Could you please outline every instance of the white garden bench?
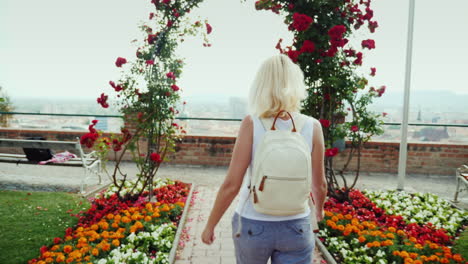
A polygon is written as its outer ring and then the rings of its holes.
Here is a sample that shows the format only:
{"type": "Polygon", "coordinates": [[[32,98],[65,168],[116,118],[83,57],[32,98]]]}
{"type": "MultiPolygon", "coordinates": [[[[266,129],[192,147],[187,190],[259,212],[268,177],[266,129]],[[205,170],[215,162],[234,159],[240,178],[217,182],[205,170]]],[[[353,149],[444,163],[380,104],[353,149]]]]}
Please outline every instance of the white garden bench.
{"type": "Polygon", "coordinates": [[[468,190],[468,179],[467,181],[468,175],[468,167],[467,165],[463,165],[457,169],[456,172],[456,176],[457,184],[454,199],[455,204],[457,201],[458,203],[458,195],[463,191],[468,190]]]}
{"type": "MultiPolygon", "coordinates": [[[[15,139],[0,139],[0,147],[21,148],[50,149],[62,150],[62,151],[66,150],[77,155],[79,158],[73,158],[63,163],[48,163],[45,165],[72,166],[79,166],[84,168],[84,176],[81,181],[80,188],[80,192],[84,194],[84,186],[87,180],[93,175],[97,176],[99,180],[99,184],[101,184],[101,161],[95,151],[85,154],[82,148],[78,137],[76,141],[59,141],[37,140],[15,139]]],[[[1,162],[37,164],[38,163],[29,161],[24,154],[14,154],[0,153],[0,162],[1,162]]]]}

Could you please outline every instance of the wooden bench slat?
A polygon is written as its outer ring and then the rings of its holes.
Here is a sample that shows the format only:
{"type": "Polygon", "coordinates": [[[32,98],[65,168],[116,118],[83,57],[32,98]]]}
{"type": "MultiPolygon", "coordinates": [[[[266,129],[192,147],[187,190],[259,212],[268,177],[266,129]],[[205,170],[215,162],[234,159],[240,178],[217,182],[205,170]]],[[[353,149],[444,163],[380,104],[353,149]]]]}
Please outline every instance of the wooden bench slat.
{"type": "Polygon", "coordinates": [[[8,139],[0,139],[0,147],[10,147],[33,148],[41,148],[45,149],[49,148],[56,149],[77,149],[77,146],[78,142],[57,141],[37,140],[28,140],[8,139]]]}

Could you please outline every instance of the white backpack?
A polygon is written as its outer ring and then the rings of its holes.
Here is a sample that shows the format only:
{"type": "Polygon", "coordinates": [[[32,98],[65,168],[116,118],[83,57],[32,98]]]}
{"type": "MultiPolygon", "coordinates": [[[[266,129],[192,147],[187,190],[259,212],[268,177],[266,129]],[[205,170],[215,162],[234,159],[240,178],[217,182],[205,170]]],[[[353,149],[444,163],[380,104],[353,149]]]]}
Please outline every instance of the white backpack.
{"type": "Polygon", "coordinates": [[[260,119],[266,131],[262,139],[257,148],[255,153],[250,185],[250,190],[254,209],[258,212],[264,214],[282,216],[292,215],[304,213],[309,205],[312,175],[311,166],[311,151],[308,144],[300,132],[306,121],[306,117],[299,114],[295,115],[294,120],[289,112],[286,112],[290,117],[293,124],[292,130],[279,130],[275,129],[275,124],[279,114],[286,111],[282,111],[273,119],[260,119]]]}

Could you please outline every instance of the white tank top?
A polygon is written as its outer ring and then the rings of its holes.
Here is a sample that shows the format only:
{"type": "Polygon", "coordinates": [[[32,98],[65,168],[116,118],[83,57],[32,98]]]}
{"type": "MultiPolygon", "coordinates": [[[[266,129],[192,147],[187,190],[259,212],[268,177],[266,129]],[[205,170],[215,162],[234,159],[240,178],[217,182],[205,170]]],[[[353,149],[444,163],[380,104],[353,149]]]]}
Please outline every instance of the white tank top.
{"type": "MultiPolygon", "coordinates": [[[[251,171],[255,154],[257,144],[261,141],[265,133],[265,130],[259,118],[257,117],[251,116],[254,126],[253,133],[252,156],[250,165],[244,177],[239,196],[239,201],[235,210],[239,214],[243,217],[256,220],[267,221],[280,221],[296,219],[306,217],[310,214],[310,207],[303,213],[295,215],[285,216],[275,216],[258,213],[253,207],[252,199],[249,198],[249,191],[248,187],[251,175],[251,171]]],[[[300,133],[304,137],[310,148],[312,153],[313,124],[313,118],[309,117],[308,116],[300,133]]],[[[278,118],[275,127],[280,130],[292,129],[292,125],[291,120],[283,120],[278,118]]]]}

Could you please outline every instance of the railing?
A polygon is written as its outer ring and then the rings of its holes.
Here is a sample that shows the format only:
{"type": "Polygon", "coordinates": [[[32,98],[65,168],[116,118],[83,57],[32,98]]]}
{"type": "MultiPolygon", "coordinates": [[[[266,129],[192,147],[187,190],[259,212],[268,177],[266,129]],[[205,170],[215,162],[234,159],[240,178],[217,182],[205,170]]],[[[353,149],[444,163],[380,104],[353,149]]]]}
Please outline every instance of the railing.
{"type": "MultiPolygon", "coordinates": [[[[193,117],[184,117],[180,116],[175,118],[189,131],[189,134],[202,135],[211,135],[234,136],[236,135],[239,127],[237,123],[243,120],[239,118],[227,118],[193,117]],[[227,124],[223,122],[236,122],[236,124],[227,124]],[[221,126],[219,122],[223,123],[221,126]]],[[[468,124],[452,124],[446,123],[442,124],[436,123],[409,123],[409,126],[415,127],[413,132],[417,135],[422,128],[418,132],[418,127],[425,127],[444,128],[445,132],[441,130],[437,132],[444,135],[441,138],[434,140],[419,137],[410,140],[418,142],[423,141],[450,142],[450,138],[455,143],[468,143],[468,124]]],[[[79,114],[43,113],[17,112],[0,112],[0,115],[9,115],[38,116],[55,116],[62,117],[85,118],[78,121],[72,121],[70,118],[65,120],[72,124],[76,124],[80,122],[79,127],[75,126],[69,126],[64,130],[71,130],[79,128],[78,130],[85,130],[90,118],[113,118],[115,119],[109,127],[113,127],[113,129],[108,129],[107,122],[105,127],[100,129],[117,132],[122,124],[122,115],[79,114]]],[[[389,127],[384,135],[374,137],[373,140],[394,141],[398,141],[399,133],[399,129],[389,127]]],[[[54,129],[54,127],[36,127],[20,126],[19,121],[16,119],[16,128],[13,122],[11,128],[26,129],[54,129]]],[[[389,126],[401,126],[401,123],[395,122],[386,122],[382,125],[389,126]]],[[[61,125],[64,122],[57,120],[48,120],[51,122],[55,121],[61,125]]],[[[30,124],[34,124],[34,120],[30,120],[30,124]]]]}

